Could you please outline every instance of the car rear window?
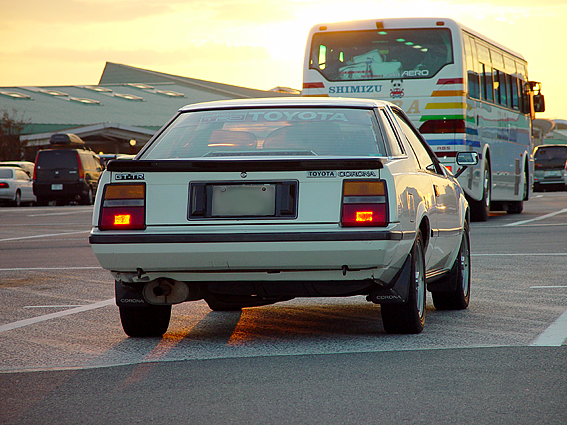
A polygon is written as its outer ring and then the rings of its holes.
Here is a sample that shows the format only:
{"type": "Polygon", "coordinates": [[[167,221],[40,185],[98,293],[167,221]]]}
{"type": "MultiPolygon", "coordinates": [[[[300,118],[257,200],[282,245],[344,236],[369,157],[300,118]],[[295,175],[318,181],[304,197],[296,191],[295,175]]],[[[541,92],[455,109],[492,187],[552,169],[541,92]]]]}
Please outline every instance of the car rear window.
{"type": "Polygon", "coordinates": [[[10,169],[1,169],[0,167],[0,178],[12,178],[12,170],[10,169]]]}
{"type": "Polygon", "coordinates": [[[537,149],[535,153],[534,158],[536,162],[543,165],[556,166],[563,166],[567,160],[567,146],[550,146],[548,147],[541,147],[537,149]]]}
{"type": "Polygon", "coordinates": [[[215,110],[183,113],[157,138],[140,158],[145,159],[191,158],[217,156],[293,155],[354,156],[385,156],[384,145],[373,110],[349,108],[278,108],[215,110]]]}
{"type": "Polygon", "coordinates": [[[38,157],[37,164],[38,168],[45,170],[53,169],[70,168],[78,168],[77,157],[77,152],[72,150],[55,150],[51,151],[40,151],[38,157]]]}

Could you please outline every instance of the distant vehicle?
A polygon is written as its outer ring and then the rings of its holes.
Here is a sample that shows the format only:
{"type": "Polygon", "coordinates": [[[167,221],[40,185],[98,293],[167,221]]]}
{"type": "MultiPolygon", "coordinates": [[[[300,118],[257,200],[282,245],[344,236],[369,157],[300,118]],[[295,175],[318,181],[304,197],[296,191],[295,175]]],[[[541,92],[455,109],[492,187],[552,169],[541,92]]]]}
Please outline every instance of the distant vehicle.
{"type": "MultiPolygon", "coordinates": [[[[400,108],[387,102],[364,99],[318,98],[282,98],[210,102],[187,106],[132,160],[112,160],[103,174],[95,203],[90,243],[102,267],[110,271],[115,278],[116,298],[124,331],[131,336],[161,336],[168,328],[172,304],[204,299],[212,310],[236,310],[302,297],[365,296],[368,301],[381,305],[382,323],[388,333],[421,333],[425,322],[426,288],[431,292],[436,309],[467,309],[470,291],[469,206],[455,177],[440,162],[400,108]]],[[[455,158],[462,170],[479,162],[477,153],[464,151],[455,158]]]]}
{"type": "Polygon", "coordinates": [[[24,204],[32,204],[37,200],[33,193],[31,177],[20,167],[16,167],[0,166],[0,202],[19,207],[24,204]]]}
{"type": "Polygon", "coordinates": [[[534,178],[534,191],[546,191],[550,189],[559,190],[567,190],[567,145],[562,145],[550,144],[537,146],[534,152],[534,161],[535,165],[534,178]]]}
{"type": "Polygon", "coordinates": [[[28,173],[31,178],[32,178],[35,165],[33,162],[25,161],[4,161],[0,162],[0,167],[8,166],[12,166],[21,168],[28,173]]]}
{"type": "Polygon", "coordinates": [[[536,112],[544,112],[545,106],[540,83],[528,80],[528,63],[522,55],[451,19],[431,18],[393,18],[316,24],[310,31],[305,52],[302,96],[337,96],[389,100],[403,109],[428,142],[444,166],[455,171],[458,151],[476,151],[481,159],[479,166],[471,167],[458,178],[470,204],[472,220],[487,221],[491,210],[504,210],[511,214],[523,212],[523,202],[529,199],[533,169],[532,155],[533,147],[531,124],[536,112]]]}
{"type": "Polygon", "coordinates": [[[85,143],[77,136],[73,134],[53,134],[50,141],[51,149],[42,150],[37,153],[33,178],[33,191],[37,198],[37,204],[46,205],[53,200],[62,205],[75,201],[82,205],[92,205],[98,186],[98,181],[103,168],[99,158],[93,151],[85,149],[85,143]]]}

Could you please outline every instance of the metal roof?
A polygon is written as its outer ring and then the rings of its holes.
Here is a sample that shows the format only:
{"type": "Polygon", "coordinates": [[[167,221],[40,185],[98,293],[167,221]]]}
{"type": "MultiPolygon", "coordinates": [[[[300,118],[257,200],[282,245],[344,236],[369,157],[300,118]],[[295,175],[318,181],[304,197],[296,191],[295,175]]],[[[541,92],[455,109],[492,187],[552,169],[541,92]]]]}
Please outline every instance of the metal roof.
{"type": "Polygon", "coordinates": [[[161,73],[113,63],[107,63],[98,85],[82,85],[38,87],[34,86],[0,87],[0,110],[17,111],[17,117],[27,123],[23,135],[53,132],[97,124],[109,123],[145,129],[154,132],[162,126],[182,107],[186,105],[205,101],[244,98],[290,96],[285,93],[251,89],[161,73]]]}

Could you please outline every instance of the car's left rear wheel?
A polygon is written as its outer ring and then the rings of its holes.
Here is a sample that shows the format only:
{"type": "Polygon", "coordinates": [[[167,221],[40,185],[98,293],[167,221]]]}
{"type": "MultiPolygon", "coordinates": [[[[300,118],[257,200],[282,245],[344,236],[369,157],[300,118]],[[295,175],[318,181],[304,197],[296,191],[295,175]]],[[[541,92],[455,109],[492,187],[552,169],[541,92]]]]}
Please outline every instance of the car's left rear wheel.
{"type": "Polygon", "coordinates": [[[425,324],[426,295],[425,266],[424,245],[421,232],[418,232],[418,236],[414,244],[411,254],[411,270],[408,285],[408,299],[403,303],[385,304],[381,305],[382,320],[385,331],[392,334],[417,334],[422,332],[425,324]]]}
{"type": "Polygon", "coordinates": [[[146,305],[148,306],[129,307],[119,306],[120,316],[123,329],[126,334],[131,337],[161,337],[167,330],[171,315],[171,305],[146,305]]]}

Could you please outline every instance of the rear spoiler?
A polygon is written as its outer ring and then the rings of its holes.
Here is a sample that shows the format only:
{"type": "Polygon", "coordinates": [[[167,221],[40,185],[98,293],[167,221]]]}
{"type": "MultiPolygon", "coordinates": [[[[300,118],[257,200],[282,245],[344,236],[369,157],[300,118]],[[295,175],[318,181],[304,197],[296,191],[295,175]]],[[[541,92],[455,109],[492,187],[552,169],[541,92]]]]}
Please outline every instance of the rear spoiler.
{"type": "Polygon", "coordinates": [[[306,171],[323,170],[327,171],[344,170],[374,170],[383,168],[383,158],[353,157],[347,159],[327,157],[323,158],[310,158],[298,159],[294,158],[278,159],[255,158],[237,159],[233,158],[170,160],[122,160],[118,159],[110,161],[107,166],[107,171],[120,172],[218,172],[234,171],[238,172],[261,171],[306,171]]]}

